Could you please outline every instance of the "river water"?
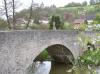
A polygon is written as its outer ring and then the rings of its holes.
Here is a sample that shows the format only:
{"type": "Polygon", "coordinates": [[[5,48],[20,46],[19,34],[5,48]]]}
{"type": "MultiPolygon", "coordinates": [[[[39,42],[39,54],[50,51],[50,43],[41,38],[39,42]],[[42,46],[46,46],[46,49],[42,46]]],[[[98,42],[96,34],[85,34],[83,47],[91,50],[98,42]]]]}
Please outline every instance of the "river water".
{"type": "Polygon", "coordinates": [[[46,61],[42,63],[37,62],[34,67],[34,69],[29,69],[31,70],[27,73],[30,74],[100,74],[100,68],[98,68],[94,71],[97,71],[95,73],[91,73],[86,69],[82,70],[82,72],[78,72],[80,69],[77,70],[73,72],[74,71],[71,71],[72,66],[70,65],[68,65],[60,63],[56,63],[48,61],[46,61]]]}

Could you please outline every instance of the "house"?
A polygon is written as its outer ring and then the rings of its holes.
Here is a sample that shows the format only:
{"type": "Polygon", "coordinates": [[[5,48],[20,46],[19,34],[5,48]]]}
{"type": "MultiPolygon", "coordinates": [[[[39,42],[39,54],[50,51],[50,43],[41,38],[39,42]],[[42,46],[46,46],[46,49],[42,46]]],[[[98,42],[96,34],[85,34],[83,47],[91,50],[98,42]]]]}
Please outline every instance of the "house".
{"type": "Polygon", "coordinates": [[[74,22],[74,29],[79,29],[81,25],[85,23],[86,20],[84,19],[75,19],[74,22]]]}
{"type": "Polygon", "coordinates": [[[74,14],[70,12],[66,12],[65,14],[64,12],[63,20],[69,23],[72,23],[75,19],[75,18],[74,14]]]}
{"type": "Polygon", "coordinates": [[[96,15],[94,14],[90,14],[86,16],[86,20],[88,25],[92,25],[93,23],[94,18],[95,20],[96,15]]]}
{"type": "Polygon", "coordinates": [[[27,22],[24,18],[17,18],[16,21],[16,25],[25,26],[27,22]]]}
{"type": "Polygon", "coordinates": [[[48,24],[49,22],[49,20],[40,20],[39,22],[43,24],[48,24]]]}

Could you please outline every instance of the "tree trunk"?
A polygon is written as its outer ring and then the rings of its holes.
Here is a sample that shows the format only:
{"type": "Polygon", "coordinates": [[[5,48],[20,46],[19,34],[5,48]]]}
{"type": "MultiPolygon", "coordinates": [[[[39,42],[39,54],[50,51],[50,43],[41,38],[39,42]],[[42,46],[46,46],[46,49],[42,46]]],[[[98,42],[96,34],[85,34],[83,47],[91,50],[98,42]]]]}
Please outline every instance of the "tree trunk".
{"type": "Polygon", "coordinates": [[[9,17],[8,13],[7,4],[6,0],[4,0],[5,9],[6,15],[7,20],[8,28],[11,29],[10,20],[9,22],[9,17]]]}
{"type": "Polygon", "coordinates": [[[30,13],[28,21],[26,25],[26,29],[28,29],[29,25],[30,21],[31,23],[32,15],[32,10],[33,0],[32,1],[30,9],[30,13]]]}
{"type": "Polygon", "coordinates": [[[13,29],[17,29],[15,27],[15,21],[16,23],[15,18],[15,2],[16,1],[12,0],[13,5],[12,10],[13,8],[13,29]]]}

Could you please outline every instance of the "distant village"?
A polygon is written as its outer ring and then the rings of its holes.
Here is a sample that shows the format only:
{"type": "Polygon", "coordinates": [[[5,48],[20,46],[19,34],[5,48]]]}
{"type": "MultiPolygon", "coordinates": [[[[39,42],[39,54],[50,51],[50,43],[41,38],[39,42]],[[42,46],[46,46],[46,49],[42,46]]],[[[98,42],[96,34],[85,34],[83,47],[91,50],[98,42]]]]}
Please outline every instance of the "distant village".
{"type": "Polygon", "coordinates": [[[44,6],[44,5],[42,2],[41,4],[35,3],[33,2],[31,6],[30,4],[30,7],[26,9],[24,9],[18,12],[13,11],[12,15],[11,12],[9,10],[5,10],[7,11],[6,14],[4,12],[6,11],[0,11],[2,13],[4,13],[6,19],[4,19],[0,18],[0,29],[5,30],[9,28],[9,29],[13,28],[20,29],[27,29],[25,28],[31,29],[29,28],[34,29],[49,29],[50,21],[52,16],[55,15],[60,17],[60,21],[64,22],[63,23],[62,26],[63,24],[63,30],[70,29],[79,29],[88,31],[89,30],[99,30],[100,28],[100,0],[90,0],[90,2],[88,5],[87,1],[85,1],[82,3],[77,3],[73,2],[68,4],[63,7],[57,7],[54,5],[48,6],[44,6]]]}

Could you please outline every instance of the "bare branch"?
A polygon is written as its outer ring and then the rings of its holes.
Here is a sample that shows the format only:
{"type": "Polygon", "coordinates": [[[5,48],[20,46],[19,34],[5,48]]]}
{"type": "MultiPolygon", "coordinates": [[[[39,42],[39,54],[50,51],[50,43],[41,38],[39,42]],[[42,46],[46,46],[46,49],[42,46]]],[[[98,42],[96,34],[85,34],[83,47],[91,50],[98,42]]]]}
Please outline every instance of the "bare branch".
{"type": "Polygon", "coordinates": [[[26,25],[26,30],[29,26],[29,24],[32,18],[32,13],[33,9],[32,11],[33,5],[33,0],[32,1],[30,8],[30,13],[28,21],[26,25]]]}

